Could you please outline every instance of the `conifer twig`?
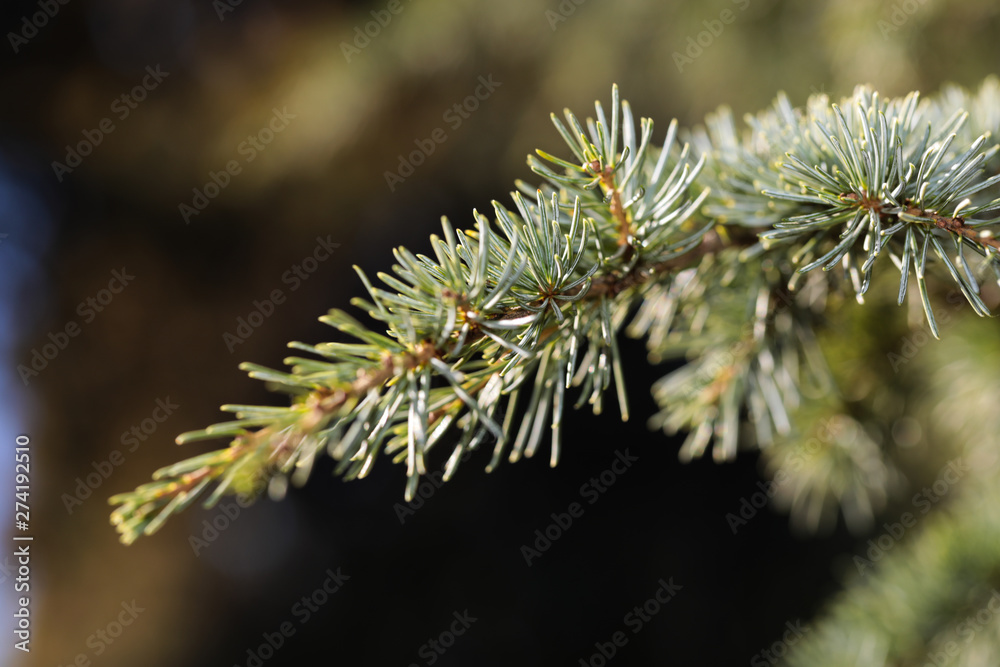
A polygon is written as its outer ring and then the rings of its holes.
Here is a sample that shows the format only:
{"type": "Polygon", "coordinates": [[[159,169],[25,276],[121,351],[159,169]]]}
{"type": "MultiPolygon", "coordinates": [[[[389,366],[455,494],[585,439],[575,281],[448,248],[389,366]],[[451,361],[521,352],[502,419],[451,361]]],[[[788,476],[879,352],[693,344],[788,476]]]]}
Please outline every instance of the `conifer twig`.
{"type": "MultiPolygon", "coordinates": [[[[927,322],[937,337],[928,278],[933,274],[952,279],[978,315],[991,315],[979,294],[986,270],[1000,281],[1000,243],[992,235],[1000,202],[995,196],[1000,176],[984,177],[1000,147],[986,145],[997,129],[941,101],[921,101],[917,93],[887,101],[865,86],[837,105],[817,94],[798,110],[782,95],[741,133],[724,108],[680,144],[678,123],[671,122],[661,145],[653,144],[653,121],[636,119],[613,87],[610,123],[600,103],[583,123],[569,110],[552,121],[571,153],[564,158],[539,150],[527,160],[541,185],[517,184],[513,211],[494,201],[492,220],[474,210],[474,229],[457,230],[445,219],[426,256],[396,248],[393,270],[378,288],[358,269],[369,297],[352,301],[385,328],[375,332],[338,309],[320,319],[357,342],[290,343],[306,356],[288,357],[288,373],[245,363],[240,368],[291,398],[289,407],[224,405],[236,419],[178,436],[178,443],[225,437],[231,445],[158,470],[149,484],[111,498],[113,521],[126,544],[158,530],[165,520],[214,486],[205,502],[209,507],[225,493],[268,490],[274,498],[307,479],[317,456],[328,453],[345,479],[364,477],[384,454],[407,466],[406,498],[411,498],[436,449],[451,448],[443,467],[449,480],[468,451],[493,446],[487,469],[534,454],[548,431],[553,466],[560,457],[562,415],[571,389],[598,414],[613,383],[623,420],[629,416],[617,338],[630,316],[629,335],[647,337],[651,360],[683,356],[688,363],[653,386],[662,410],[652,422],[668,432],[688,431],[681,458],[699,457],[711,444],[717,460],[732,460],[739,446],[766,446],[791,434],[794,414],[819,391],[837,395],[816,336],[829,294],[848,288],[862,301],[886,255],[900,272],[899,303],[914,276],[927,322]]],[[[989,84],[968,105],[974,109],[996,107],[998,86],[989,84]]],[[[841,465],[861,465],[855,458],[844,457],[841,465]]]]}

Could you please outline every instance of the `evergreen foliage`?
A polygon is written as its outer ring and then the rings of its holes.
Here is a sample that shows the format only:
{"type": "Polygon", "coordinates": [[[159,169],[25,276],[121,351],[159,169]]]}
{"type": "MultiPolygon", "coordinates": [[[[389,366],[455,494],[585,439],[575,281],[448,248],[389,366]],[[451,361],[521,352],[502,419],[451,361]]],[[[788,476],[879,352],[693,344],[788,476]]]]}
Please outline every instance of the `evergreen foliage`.
{"type": "MultiPolygon", "coordinates": [[[[978,316],[988,316],[1000,272],[998,147],[992,140],[1000,122],[1000,81],[989,79],[974,93],[952,86],[928,100],[915,93],[889,100],[865,86],[837,103],[818,93],[797,109],[782,95],[741,127],[725,107],[707,118],[704,126],[683,132],[675,120],[657,140],[651,119],[637,121],[614,87],[611,106],[582,121],[569,111],[551,118],[568,148],[527,158],[539,186],[518,182],[509,204],[494,202],[490,218],[475,210],[471,229],[457,230],[445,219],[426,256],[398,247],[392,274],[379,274],[380,286],[358,271],[368,297],[352,301],[385,328],[374,332],[339,309],[320,318],[344,335],[317,345],[292,342],[287,372],[245,363],[240,368],[291,398],[289,407],[224,405],[235,419],[177,437],[178,443],[227,438],[228,446],[161,469],[150,483],[112,498],[112,520],[125,544],[157,531],[167,518],[203,496],[210,507],[224,494],[268,491],[273,499],[307,480],[316,457],[329,453],[344,479],[363,478],[384,454],[407,467],[406,499],[412,498],[434,448],[447,450],[444,479],[451,479],[468,450],[491,449],[486,469],[535,455],[547,439],[551,466],[559,461],[564,410],[574,396],[600,414],[611,386],[622,420],[629,417],[618,335],[646,337],[651,362],[686,360],[652,387],[660,410],[649,423],[670,433],[687,432],[679,457],[732,460],[740,448],[761,447],[770,473],[783,479],[775,500],[809,530],[831,527],[839,513],[853,530],[864,531],[906,481],[888,434],[899,412],[859,399],[858,385],[896,382],[869,369],[833,368],[825,361],[859,323],[845,297],[852,295],[874,315],[862,324],[878,327],[887,300],[915,308],[935,338],[942,334],[935,308],[962,299],[978,316]]],[[[1000,556],[996,511],[966,517],[954,509],[934,516],[920,542],[894,556],[877,575],[851,585],[817,635],[800,648],[798,664],[880,664],[873,655],[900,665],[919,656],[918,640],[895,632],[893,618],[932,643],[945,635],[926,631],[941,606],[976,609],[1000,556]],[[896,577],[914,576],[923,566],[939,575],[940,595],[872,603],[896,577]],[[941,544],[964,530],[981,549],[973,554],[941,553],[941,544]],[[976,580],[975,598],[950,599],[947,578],[966,577],[976,580]]],[[[996,499],[996,472],[980,474],[983,499],[996,499]]]]}

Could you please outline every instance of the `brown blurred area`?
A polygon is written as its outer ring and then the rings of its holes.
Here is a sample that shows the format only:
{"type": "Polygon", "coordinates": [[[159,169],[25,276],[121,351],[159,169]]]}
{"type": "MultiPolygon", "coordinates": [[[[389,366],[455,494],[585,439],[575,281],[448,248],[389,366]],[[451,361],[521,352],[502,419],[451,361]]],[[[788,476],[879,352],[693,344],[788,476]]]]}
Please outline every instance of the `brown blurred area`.
{"type": "MultiPolygon", "coordinates": [[[[389,2],[71,0],[24,42],[10,41],[41,8],[38,2],[5,2],[0,69],[0,234],[2,397],[0,448],[24,432],[32,439],[32,652],[26,657],[2,645],[11,665],[70,665],[80,655],[100,666],[248,665],[247,651],[290,617],[292,604],[321,585],[328,569],[342,566],[352,579],[264,665],[345,659],[353,664],[428,664],[418,649],[466,607],[480,619],[441,659],[441,664],[576,664],[633,603],[652,595],[658,576],[703,582],[700,603],[679,595],[671,616],[636,639],[619,664],[655,664],[694,654],[709,660],[751,655],[796,614],[806,618],[835,586],[829,566],[845,539],[807,543],[788,539],[784,517],[767,517],[758,540],[735,545],[718,515],[754,485],[754,457],[726,469],[700,463],[680,470],[674,444],[636,424],[575,413],[566,464],[553,472],[534,460],[486,476],[475,460],[402,526],[392,508],[402,499],[402,473],[385,460],[371,479],[344,485],[321,466],[305,489],[246,510],[197,555],[190,542],[218,512],[192,508],[153,537],[123,548],[108,521],[107,497],[147,481],[152,471],[210,446],[175,447],[174,435],[221,420],[220,403],[281,403],[236,368],[244,360],[279,368],[290,339],[316,343],[335,335],[315,318],[362,292],[352,264],[372,274],[389,269],[396,244],[424,253],[442,214],[462,228],[511,190],[514,178],[532,179],[523,157],[537,147],[563,154],[547,114],[569,106],[585,117],[616,81],[637,114],[654,117],[659,141],[673,116],[689,127],[720,104],[755,112],[784,89],[798,105],[814,90],[847,95],[856,83],[870,82],[887,95],[934,90],[947,80],[971,87],[997,70],[1000,8],[985,0],[938,2],[719,0],[715,2],[402,0],[398,14],[386,13],[389,2]],[[579,482],[602,470],[618,442],[632,442],[646,460],[541,564],[525,569],[517,547],[576,496],[579,482]],[[277,289],[285,299],[231,352],[224,337],[277,289]],[[408,178],[390,187],[385,176],[440,127],[446,136],[408,178]],[[72,321],[81,329],[35,376],[17,371],[72,321]],[[676,59],[725,9],[735,17],[689,64],[676,59]],[[69,173],[52,167],[100,129],[103,118],[114,126],[69,173]],[[319,237],[338,248],[300,283],[284,278],[316,250],[319,237]],[[134,601],[143,610],[112,643],[92,639],[134,601]],[[500,84],[456,125],[449,110],[474,95],[484,77],[500,84]],[[108,290],[115,270],[135,277],[98,312],[80,305],[108,290]],[[81,501],[76,489],[118,450],[123,461],[81,501]],[[149,68],[165,73],[132,108],[120,98],[150,79],[149,68]],[[389,15],[363,48],[355,40],[373,20],[389,15]],[[149,421],[161,400],[178,405],[162,422],[149,421]],[[789,572],[801,577],[798,590],[774,593],[789,572]],[[195,205],[198,189],[208,204],[186,220],[180,205],[195,205]],[[146,436],[133,450],[126,435],[135,426],[146,436]],[[213,174],[227,184],[209,199],[213,174]]],[[[630,389],[641,414],[650,414],[647,369],[630,389]]],[[[2,462],[0,489],[10,488],[14,464],[2,462]]],[[[626,352],[642,365],[641,345],[626,352]]]]}

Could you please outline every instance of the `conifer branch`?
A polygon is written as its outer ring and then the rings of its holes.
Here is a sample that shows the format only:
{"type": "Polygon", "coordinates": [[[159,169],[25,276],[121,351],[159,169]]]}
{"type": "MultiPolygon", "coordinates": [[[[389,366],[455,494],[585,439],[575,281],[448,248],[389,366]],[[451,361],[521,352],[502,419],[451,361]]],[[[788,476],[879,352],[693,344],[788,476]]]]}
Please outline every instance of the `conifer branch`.
{"type": "Polygon", "coordinates": [[[114,497],[112,519],[126,544],[157,530],[167,518],[209,491],[208,507],[226,493],[256,493],[266,487],[274,498],[305,482],[318,455],[330,454],[344,479],[364,477],[384,454],[407,467],[406,497],[411,499],[435,449],[449,448],[443,477],[450,480],[467,451],[493,447],[487,470],[534,455],[549,431],[551,466],[560,459],[562,415],[571,389],[598,414],[613,383],[623,420],[629,418],[617,338],[629,317],[628,334],[647,337],[651,360],[682,356],[689,362],[653,387],[662,410],[652,424],[669,432],[688,431],[681,458],[697,458],[712,445],[715,459],[730,460],[739,448],[792,437],[794,413],[818,395],[836,396],[837,389],[817,340],[831,296],[848,284],[861,302],[886,255],[900,272],[900,304],[914,275],[928,323],[937,337],[928,279],[932,274],[953,279],[978,315],[990,314],[979,293],[985,269],[1000,281],[1000,245],[992,235],[1000,200],[995,198],[997,146],[985,147],[997,128],[983,126],[1000,94],[993,83],[972,94],[922,102],[917,94],[886,101],[864,86],[838,105],[817,94],[798,110],[782,95],[741,133],[725,108],[681,142],[677,121],[670,123],[662,145],[653,145],[653,121],[636,119],[613,87],[610,123],[600,103],[583,124],[568,110],[552,121],[571,153],[564,159],[540,150],[527,161],[541,185],[516,184],[513,211],[494,201],[492,220],[474,210],[474,229],[455,230],[446,219],[430,242],[432,257],[396,248],[392,275],[380,273],[381,288],[357,270],[369,297],[352,301],[385,329],[374,332],[338,309],[320,319],[357,342],[290,343],[308,356],[288,357],[289,373],[245,363],[241,368],[292,399],[288,407],[224,405],[236,419],[180,436],[177,443],[227,437],[231,445],[156,471],[153,482],[114,497]],[[971,115],[953,107],[956,100],[967,102],[971,115]]]}

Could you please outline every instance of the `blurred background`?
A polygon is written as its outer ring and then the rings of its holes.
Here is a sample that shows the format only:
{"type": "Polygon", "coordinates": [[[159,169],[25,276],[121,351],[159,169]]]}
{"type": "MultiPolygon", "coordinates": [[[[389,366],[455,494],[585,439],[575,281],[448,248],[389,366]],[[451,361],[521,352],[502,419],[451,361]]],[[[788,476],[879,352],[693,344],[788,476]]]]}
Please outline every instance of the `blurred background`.
{"type": "MultiPolygon", "coordinates": [[[[279,503],[261,502],[232,516],[195,507],[129,548],[119,545],[108,519],[107,497],[147,481],[154,469],[220,444],[175,447],[174,435],[217,421],[219,404],[281,402],[236,368],[245,359],[278,368],[289,340],[326,341],[332,333],[315,319],[362,291],[352,264],[372,273],[390,268],[392,246],[425,252],[443,214],[462,228],[529,174],[523,157],[537,147],[564,154],[547,114],[569,106],[585,117],[616,81],[638,115],[654,117],[660,139],[672,117],[689,127],[722,103],[742,114],[765,107],[779,89],[800,105],[812,91],[842,95],[866,81],[887,95],[934,90],[949,81],[973,88],[1000,63],[1000,6],[986,0],[904,2],[737,0],[690,2],[639,0],[443,0],[352,2],[236,0],[5,0],[0,82],[0,446],[12,449],[18,433],[31,439],[32,639],[30,656],[0,645],[2,660],[23,665],[290,665],[319,659],[361,665],[594,665],[629,611],[655,595],[663,580],[684,586],[614,657],[618,664],[744,664],[837,592],[857,539],[839,527],[819,539],[795,537],[786,517],[765,509],[735,535],[724,517],[760,489],[757,455],[744,453],[734,465],[678,464],[677,442],[648,431],[641,416],[655,412],[647,387],[663,370],[647,368],[642,343],[626,343],[635,420],[626,425],[580,411],[568,422],[563,463],[553,471],[540,459],[505,466],[487,477],[481,455],[413,512],[402,511],[403,470],[384,461],[366,481],[344,484],[320,465],[308,485],[279,503]],[[543,554],[527,565],[521,549],[580,496],[580,486],[609,468],[618,447],[640,459],[543,554]],[[444,634],[465,611],[476,620],[457,638],[444,634]],[[329,597],[316,593],[340,567],[342,587],[329,597]],[[274,640],[282,626],[295,634],[274,640]]],[[[5,618],[14,607],[12,549],[0,551],[5,618]]],[[[10,499],[14,456],[2,456],[0,487],[10,499]]]]}

